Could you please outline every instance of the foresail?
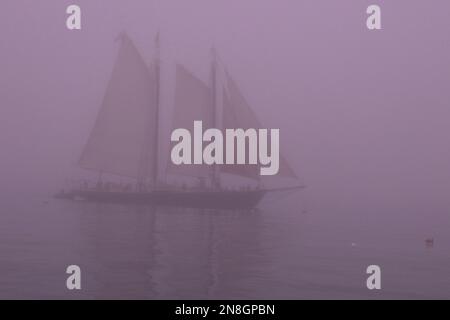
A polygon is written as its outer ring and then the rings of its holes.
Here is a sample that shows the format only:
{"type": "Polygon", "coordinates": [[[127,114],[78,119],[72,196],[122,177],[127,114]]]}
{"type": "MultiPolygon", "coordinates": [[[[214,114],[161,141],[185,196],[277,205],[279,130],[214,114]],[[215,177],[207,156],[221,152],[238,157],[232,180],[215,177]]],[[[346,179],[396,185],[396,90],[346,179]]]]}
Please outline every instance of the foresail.
{"type": "MultiPolygon", "coordinates": [[[[264,128],[251,108],[235,82],[226,71],[226,86],[224,95],[223,120],[223,128],[240,128],[245,130],[250,128],[259,129],[264,128]]],[[[221,168],[221,172],[242,176],[255,179],[260,179],[260,165],[246,165],[225,165],[221,168]]],[[[280,166],[278,175],[284,177],[297,178],[296,174],[289,165],[286,159],[280,153],[280,166]]]]}
{"type": "MultiPolygon", "coordinates": [[[[228,92],[224,92],[223,99],[223,114],[222,118],[223,122],[223,128],[237,129],[238,128],[246,130],[246,129],[253,128],[257,129],[260,127],[256,118],[252,113],[251,109],[247,106],[241,95],[236,95],[231,84],[228,88],[228,92]]],[[[248,164],[244,165],[234,164],[223,164],[219,170],[223,173],[232,174],[249,178],[259,179],[259,166],[248,164]]],[[[234,151],[235,159],[234,163],[236,163],[237,147],[235,143],[234,151]]],[[[246,155],[246,163],[249,155],[246,155]]]]}
{"type": "MultiPolygon", "coordinates": [[[[214,121],[213,98],[211,88],[207,86],[204,82],[197,78],[179,63],[176,67],[175,103],[172,130],[179,128],[192,128],[195,120],[201,120],[203,124],[203,130],[213,127],[214,121]]],[[[178,166],[173,164],[170,159],[166,170],[171,173],[197,177],[206,177],[211,176],[211,167],[204,165],[185,164],[178,166]]]]}
{"type": "Polygon", "coordinates": [[[298,177],[297,175],[290,165],[284,156],[280,154],[280,164],[278,176],[283,177],[289,178],[298,179],[298,177]]]}
{"type": "Polygon", "coordinates": [[[103,102],[95,123],[79,161],[79,165],[84,168],[145,180],[155,176],[153,163],[156,158],[157,148],[153,138],[157,133],[156,76],[153,69],[149,69],[130,38],[125,35],[122,38],[117,60],[107,87],[103,102]]]}

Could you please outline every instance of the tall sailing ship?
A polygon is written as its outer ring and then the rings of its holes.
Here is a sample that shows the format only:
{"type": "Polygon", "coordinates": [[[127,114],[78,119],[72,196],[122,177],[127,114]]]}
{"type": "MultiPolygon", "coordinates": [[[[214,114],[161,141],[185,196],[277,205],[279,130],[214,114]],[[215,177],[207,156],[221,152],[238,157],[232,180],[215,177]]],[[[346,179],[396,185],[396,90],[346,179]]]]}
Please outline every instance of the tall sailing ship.
{"type": "MultiPolygon", "coordinates": [[[[159,170],[163,165],[160,155],[161,127],[160,114],[161,70],[160,65],[159,34],[156,40],[156,55],[149,67],[128,35],[124,34],[120,38],[120,50],[103,101],[93,128],[78,163],[81,168],[96,171],[100,176],[94,185],[84,182],[68,190],[64,190],[57,194],[56,198],[102,202],[165,205],[196,208],[229,209],[250,209],[256,207],[266,194],[273,192],[298,190],[304,186],[297,186],[278,188],[266,188],[260,180],[259,165],[175,165],[169,160],[163,170],[159,170]],[[252,187],[228,188],[221,183],[221,178],[224,174],[243,177],[255,181],[252,187]],[[166,178],[168,174],[193,177],[199,181],[196,185],[186,186],[185,184],[178,186],[168,184],[166,178]],[[129,178],[134,183],[118,184],[105,182],[105,175],[129,178]]],[[[201,120],[205,128],[262,128],[260,123],[233,79],[227,71],[223,71],[223,77],[218,77],[218,61],[217,56],[214,51],[211,66],[211,80],[209,85],[198,78],[181,64],[176,64],[176,78],[174,103],[173,128],[190,127],[194,121],[201,120]]],[[[278,175],[290,178],[298,179],[284,158],[280,154],[280,167],[278,175]]]]}

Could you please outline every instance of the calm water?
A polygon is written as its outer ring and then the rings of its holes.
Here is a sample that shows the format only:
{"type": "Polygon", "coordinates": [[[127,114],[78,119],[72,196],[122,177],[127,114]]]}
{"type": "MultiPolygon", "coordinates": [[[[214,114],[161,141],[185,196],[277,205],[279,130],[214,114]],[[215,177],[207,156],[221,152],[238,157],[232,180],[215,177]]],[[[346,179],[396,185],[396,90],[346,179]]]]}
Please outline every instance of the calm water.
{"type": "Polygon", "coordinates": [[[251,212],[222,212],[96,204],[92,203],[58,201],[41,196],[31,196],[25,199],[3,196],[0,217],[0,298],[116,298],[169,299],[218,298],[230,299],[371,298],[450,298],[450,260],[448,227],[450,219],[444,212],[437,220],[410,221],[408,212],[379,215],[369,210],[346,212],[308,209],[294,197],[263,205],[262,210],[251,212]],[[77,263],[82,269],[82,291],[73,293],[65,288],[66,266],[77,263]],[[382,291],[371,292],[365,288],[366,266],[377,263],[382,269],[382,291]],[[431,230],[435,239],[435,248],[425,248],[425,230],[431,230]]]}

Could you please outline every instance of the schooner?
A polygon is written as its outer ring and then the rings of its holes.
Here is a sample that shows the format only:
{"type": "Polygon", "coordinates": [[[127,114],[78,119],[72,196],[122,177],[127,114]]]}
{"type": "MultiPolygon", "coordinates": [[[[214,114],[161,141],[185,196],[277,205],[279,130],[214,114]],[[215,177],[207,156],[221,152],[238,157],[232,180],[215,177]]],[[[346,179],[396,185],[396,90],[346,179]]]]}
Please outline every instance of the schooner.
{"type": "MultiPolygon", "coordinates": [[[[170,160],[165,167],[164,174],[160,174],[160,147],[161,137],[160,112],[161,72],[159,34],[156,39],[156,55],[149,67],[128,35],[124,34],[120,38],[120,46],[116,62],[94,125],[79,159],[79,167],[99,173],[99,180],[94,187],[86,183],[67,191],[61,191],[56,198],[77,199],[88,201],[164,205],[196,208],[239,209],[250,209],[255,207],[268,192],[296,190],[304,187],[265,188],[260,180],[259,165],[174,165],[170,160]],[[222,174],[244,177],[256,181],[257,186],[237,189],[226,188],[221,182],[222,174]],[[165,178],[167,174],[195,177],[201,182],[193,187],[168,185],[165,178]],[[103,174],[129,178],[136,182],[131,186],[112,187],[103,181],[103,174]]],[[[173,128],[187,127],[195,121],[201,120],[205,128],[261,128],[262,126],[228,71],[224,71],[224,81],[220,82],[217,73],[218,60],[214,50],[211,65],[211,81],[209,85],[195,76],[181,64],[176,64],[176,75],[173,122],[173,128]]],[[[281,154],[279,176],[297,179],[296,175],[281,154]]]]}

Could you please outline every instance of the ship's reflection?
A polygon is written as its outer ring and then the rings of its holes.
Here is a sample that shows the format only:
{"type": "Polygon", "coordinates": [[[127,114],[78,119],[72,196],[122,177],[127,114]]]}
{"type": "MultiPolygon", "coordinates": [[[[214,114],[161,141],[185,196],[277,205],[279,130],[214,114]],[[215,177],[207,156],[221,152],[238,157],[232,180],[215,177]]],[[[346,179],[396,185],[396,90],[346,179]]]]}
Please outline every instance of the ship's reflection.
{"type": "Polygon", "coordinates": [[[93,298],[184,299],[230,298],[238,296],[246,296],[246,290],[252,290],[252,282],[262,276],[260,270],[268,260],[261,245],[260,238],[265,229],[264,218],[260,211],[226,211],[157,207],[111,205],[107,204],[78,203],[81,213],[80,231],[84,243],[80,248],[86,268],[86,289],[93,298]]]}

